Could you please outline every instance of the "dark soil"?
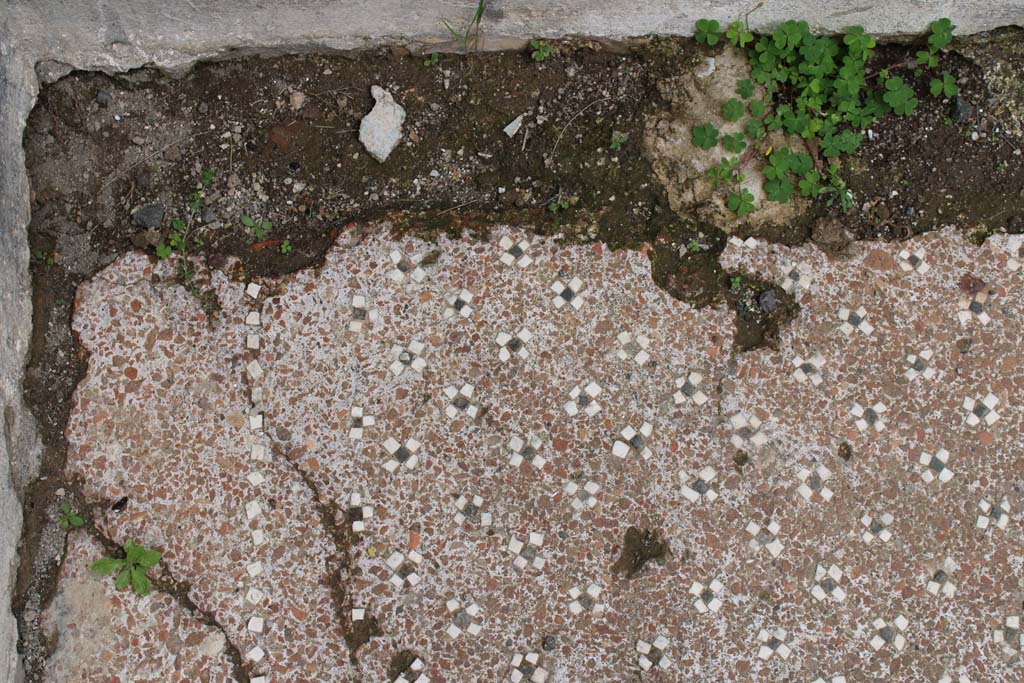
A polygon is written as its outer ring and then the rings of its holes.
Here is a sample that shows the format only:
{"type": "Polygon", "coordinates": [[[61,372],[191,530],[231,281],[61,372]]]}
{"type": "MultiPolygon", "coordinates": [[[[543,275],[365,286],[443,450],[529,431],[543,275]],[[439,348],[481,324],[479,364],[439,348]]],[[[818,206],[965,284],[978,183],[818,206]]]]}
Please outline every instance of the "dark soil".
{"type": "MultiPolygon", "coordinates": [[[[781,325],[797,313],[794,302],[780,290],[745,274],[722,272],[717,259],[727,238],[720,226],[702,225],[673,214],[642,150],[646,119],[667,106],[657,87],[706,51],[687,40],[661,39],[614,47],[584,41],[558,45],[553,56],[538,65],[525,52],[443,56],[435,67],[400,49],[203,64],[179,80],[148,69],[114,77],[79,72],[42,89],[23,141],[32,188],[33,335],[25,383],[26,400],[39,423],[44,449],[42,476],[26,492],[23,550],[15,601],[25,651],[41,643],[35,615],[26,611],[29,596],[51,596],[60,558],[36,557],[51,524],[56,488],[78,489],[64,479],[65,429],[74,389],[87,362],[70,330],[76,287],[127,250],[168,242],[174,218],[186,223],[192,256],[209,268],[223,268],[226,255],[241,259],[238,278],[281,274],[318,264],[337,237],[375,219],[389,219],[397,232],[483,234],[492,223],[519,223],[568,240],[603,240],[614,247],[647,248],[656,282],[674,296],[700,306],[726,303],[737,313],[736,347],[741,350],[771,343],[781,325]],[[370,159],[358,141],[358,122],[373,106],[368,90],[375,83],[389,90],[408,112],[402,143],[384,165],[370,159]],[[156,204],[163,208],[162,220],[150,231],[132,221],[138,209],[156,204]],[[273,223],[267,234],[257,236],[240,224],[242,214],[273,223]],[[501,128],[523,113],[523,128],[510,141],[501,128]],[[691,254],[686,246],[697,237],[708,248],[691,254]],[[772,291],[774,306],[763,306],[765,291],[772,291]]],[[[888,117],[873,126],[874,137],[843,167],[858,204],[849,216],[819,205],[810,220],[777,234],[757,235],[790,244],[811,240],[838,253],[850,239],[898,239],[957,220],[981,238],[998,230],[1021,232],[1024,161],[1016,152],[1021,142],[1002,133],[986,109],[987,88],[974,64],[952,53],[942,65],[961,80],[961,107],[927,96],[927,76],[913,79],[921,105],[916,116],[888,117]]],[[[655,537],[631,528],[619,565],[629,575],[666,548],[655,537]]],[[[900,62],[914,47],[880,48],[879,63],[900,62]]],[[[212,313],[217,306],[199,284],[184,282],[212,313]]],[[[29,661],[29,681],[38,680],[42,658],[29,661]]]]}
{"type": "MultiPolygon", "coordinates": [[[[1006,132],[988,106],[989,91],[978,66],[954,52],[944,55],[939,66],[957,78],[960,95],[949,100],[929,95],[930,73],[915,76],[913,70],[905,67],[892,71],[913,85],[920,103],[915,114],[905,117],[890,116],[872,127],[874,140],[867,140],[848,165],[848,182],[857,199],[857,209],[845,217],[845,224],[857,239],[899,240],[951,224],[964,225],[976,242],[996,232],[1024,232],[1024,157],[1021,153],[1022,141],[1006,132]]],[[[874,59],[876,68],[905,61],[918,48],[889,46],[881,49],[874,59]]]]}
{"type": "Polygon", "coordinates": [[[372,638],[383,636],[384,633],[375,617],[368,616],[362,620],[352,623],[346,632],[344,637],[350,653],[350,661],[356,664],[358,650],[372,638]]]}
{"type": "Polygon", "coordinates": [[[407,650],[403,650],[396,653],[392,658],[388,668],[388,680],[394,680],[399,676],[410,671],[410,668],[418,657],[414,652],[407,650]]]}
{"type": "Polygon", "coordinates": [[[611,568],[614,572],[624,574],[627,579],[631,578],[640,571],[651,560],[661,561],[668,554],[668,546],[656,531],[644,530],[631,526],[626,531],[620,556],[611,568]]]}

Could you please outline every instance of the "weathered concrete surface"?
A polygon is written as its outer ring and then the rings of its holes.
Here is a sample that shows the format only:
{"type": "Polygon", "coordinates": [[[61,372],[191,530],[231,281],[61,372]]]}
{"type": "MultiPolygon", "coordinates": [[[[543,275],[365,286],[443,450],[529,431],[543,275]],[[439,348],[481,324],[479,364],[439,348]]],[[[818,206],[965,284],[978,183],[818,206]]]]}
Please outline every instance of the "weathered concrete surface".
{"type": "MultiPolygon", "coordinates": [[[[35,99],[38,75],[53,79],[72,69],[101,69],[112,73],[151,63],[167,68],[185,68],[196,60],[224,55],[228,50],[274,48],[284,51],[325,48],[346,48],[382,43],[431,43],[447,39],[441,18],[458,25],[471,17],[476,2],[426,3],[403,0],[318,0],[312,3],[293,0],[262,4],[225,0],[212,4],[178,0],[156,3],[128,0],[66,3],[19,0],[0,4],[0,307],[0,464],[0,603],[8,604],[16,543],[20,533],[20,509],[15,492],[34,473],[37,449],[31,420],[21,401],[21,386],[31,318],[26,232],[30,199],[20,143],[24,121],[35,99]]],[[[493,48],[533,36],[590,35],[615,38],[648,33],[690,33],[697,17],[735,18],[750,8],[747,0],[716,4],[659,0],[641,4],[620,0],[574,0],[558,3],[493,0],[484,18],[482,48],[493,48]]],[[[1023,21],[1024,0],[1000,3],[928,1],[854,4],[836,1],[821,3],[778,0],[751,16],[754,27],[763,27],[794,16],[807,16],[818,29],[835,29],[858,23],[879,34],[918,33],[934,17],[949,15],[964,34],[1023,21]]],[[[14,681],[14,622],[7,608],[0,610],[0,678],[14,681]]]]}

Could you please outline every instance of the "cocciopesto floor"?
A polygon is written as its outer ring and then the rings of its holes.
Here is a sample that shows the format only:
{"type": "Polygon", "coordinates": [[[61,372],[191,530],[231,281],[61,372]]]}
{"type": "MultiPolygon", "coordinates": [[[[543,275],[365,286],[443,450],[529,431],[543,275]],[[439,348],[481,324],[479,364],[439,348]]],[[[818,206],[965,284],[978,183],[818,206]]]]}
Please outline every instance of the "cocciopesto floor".
{"type": "MultiPolygon", "coordinates": [[[[69,424],[68,474],[81,476],[92,499],[130,498],[125,511],[107,513],[105,532],[161,549],[172,574],[193,584],[193,601],[216,616],[257,682],[385,680],[394,653],[410,649],[419,659],[398,681],[871,681],[1010,683],[1024,679],[1019,626],[1024,558],[1020,510],[1024,465],[1023,270],[1020,238],[997,236],[975,249],[950,228],[898,244],[857,243],[848,259],[831,261],[811,245],[793,249],[734,239],[722,262],[785,283],[803,307],[776,349],[732,354],[732,314],[723,309],[694,310],[654,286],[645,255],[593,246],[564,246],[503,227],[489,241],[343,240],[320,270],[252,284],[212,274],[225,311],[211,326],[186,291],[169,283],[173,265],[127,254],[79,291],[73,326],[91,357],[69,424]],[[339,508],[338,523],[353,527],[352,574],[340,620],[332,600],[327,567],[335,546],[322,524],[316,497],[339,508]],[[629,526],[660,531],[670,555],[627,580],[611,571],[629,526]],[[378,619],[385,635],[366,644],[353,664],[342,636],[354,619],[378,619]]],[[[232,678],[221,633],[198,623],[168,595],[135,596],[87,570],[101,550],[83,533],[72,533],[58,595],[47,616],[57,642],[48,670],[49,681],[224,681],[232,678]]]]}

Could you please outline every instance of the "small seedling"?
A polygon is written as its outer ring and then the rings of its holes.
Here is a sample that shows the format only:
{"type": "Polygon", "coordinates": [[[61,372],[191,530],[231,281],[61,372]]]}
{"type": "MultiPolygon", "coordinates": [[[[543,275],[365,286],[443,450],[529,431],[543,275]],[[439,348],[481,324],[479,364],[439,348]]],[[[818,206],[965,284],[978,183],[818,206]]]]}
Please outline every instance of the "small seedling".
{"type": "Polygon", "coordinates": [[[164,260],[170,257],[173,251],[170,247],[163,243],[157,245],[155,249],[157,257],[162,260],[164,260]]]}
{"type": "Polygon", "coordinates": [[[690,240],[687,245],[687,250],[691,253],[697,253],[701,251],[701,245],[695,240],[690,240]]]}
{"type": "Polygon", "coordinates": [[[283,255],[287,255],[293,251],[293,247],[290,242],[287,238],[279,247],[279,252],[283,255]]]}
{"type": "Polygon", "coordinates": [[[434,51],[423,61],[423,65],[427,67],[431,67],[437,65],[439,61],[439,52],[434,51]]]}
{"type": "Polygon", "coordinates": [[[613,131],[609,147],[614,151],[619,151],[628,140],[629,135],[618,131],[613,131]]]}
{"type": "Polygon", "coordinates": [[[202,172],[200,182],[203,188],[205,189],[210,187],[215,179],[216,173],[215,169],[207,169],[202,172]]]}
{"type": "Polygon", "coordinates": [[[743,283],[742,276],[737,275],[730,278],[730,289],[735,292],[741,289],[743,283]]]}
{"type": "Polygon", "coordinates": [[[947,98],[953,98],[958,92],[958,88],[956,84],[956,79],[952,77],[949,73],[944,72],[941,79],[932,79],[930,82],[930,92],[932,96],[943,96],[947,98]]]}
{"type": "Polygon", "coordinates": [[[258,221],[247,215],[240,215],[240,221],[243,226],[247,228],[255,241],[261,241],[265,240],[269,232],[273,227],[272,221],[266,220],[262,220],[258,221]]]}
{"type": "Polygon", "coordinates": [[[537,40],[530,40],[529,45],[532,51],[531,54],[531,59],[536,62],[543,62],[549,57],[550,57],[553,51],[553,46],[544,42],[537,40]]]}
{"type": "Polygon", "coordinates": [[[130,585],[139,596],[146,596],[150,591],[150,581],[146,571],[157,564],[163,556],[161,552],[148,549],[129,539],[125,541],[122,549],[125,556],[123,559],[119,558],[104,557],[96,561],[91,568],[94,573],[105,575],[116,574],[115,587],[119,590],[123,590],[130,585]]]}
{"type": "Polygon", "coordinates": [[[67,500],[62,500],[60,504],[59,525],[61,529],[66,531],[73,528],[78,528],[84,525],[84,519],[76,513],[67,500]]]}
{"type": "Polygon", "coordinates": [[[713,188],[726,187],[742,182],[745,178],[744,174],[739,171],[739,159],[736,157],[725,157],[717,165],[712,167],[708,172],[710,179],[713,188]]]}
{"type": "Polygon", "coordinates": [[[568,209],[570,205],[567,199],[557,199],[548,204],[548,209],[552,214],[556,214],[560,212],[568,209]]]}
{"type": "Polygon", "coordinates": [[[42,251],[38,250],[33,253],[33,258],[38,262],[44,263],[49,266],[55,265],[58,259],[55,253],[50,253],[48,254],[42,251]]]}

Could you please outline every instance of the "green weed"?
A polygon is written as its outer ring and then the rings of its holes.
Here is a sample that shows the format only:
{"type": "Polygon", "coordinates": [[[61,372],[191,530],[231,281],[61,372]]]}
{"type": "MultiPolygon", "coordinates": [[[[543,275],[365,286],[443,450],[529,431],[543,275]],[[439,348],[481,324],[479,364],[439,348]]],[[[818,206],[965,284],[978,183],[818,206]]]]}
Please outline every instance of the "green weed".
{"type": "Polygon", "coordinates": [[[273,227],[272,221],[267,220],[257,220],[247,215],[240,215],[240,221],[250,234],[254,242],[264,241],[273,227]]]}
{"type": "MultiPolygon", "coordinates": [[[[738,123],[746,117],[742,133],[722,134],[710,122],[691,127],[691,142],[700,149],[711,150],[720,144],[730,154],[742,154],[736,166],[726,159],[710,171],[714,187],[729,186],[745,164],[759,156],[768,160],[763,191],[769,201],[788,202],[797,191],[804,197],[815,198],[826,194],[829,202],[839,201],[844,208],[852,207],[852,196],[839,176],[836,164],[825,175],[820,164],[808,154],[795,154],[787,149],[766,149],[763,142],[768,132],[778,132],[789,138],[815,139],[821,158],[833,160],[858,151],[865,129],[883,115],[910,116],[920,104],[911,85],[903,77],[890,73],[898,69],[935,69],[940,51],[951,42],[955,26],[946,18],[931,23],[925,46],[914,58],[870,73],[867,67],[878,42],[861,27],[851,27],[840,37],[812,35],[807,21],[785,21],[770,34],[758,35],[750,32],[745,20],[732,22],[723,34],[717,20],[703,19],[696,22],[696,42],[714,46],[724,37],[727,42],[746,51],[750,66],[750,78],[741,80],[735,89],[739,98],[731,98],[721,107],[724,120],[738,123]],[[759,86],[764,91],[764,99],[752,99],[759,86]]],[[[725,205],[740,217],[753,210],[752,197],[747,191],[730,191],[725,205]]],[[[957,93],[955,78],[944,72],[930,82],[930,92],[936,96],[952,97],[957,93]]]]}
{"type": "Polygon", "coordinates": [[[628,134],[622,133],[618,131],[613,131],[609,146],[612,151],[619,151],[625,144],[629,138],[628,134]]]}
{"type": "Polygon", "coordinates": [[[115,587],[119,590],[123,590],[130,585],[139,596],[146,596],[150,591],[150,580],[146,571],[157,564],[163,556],[161,552],[148,549],[127,539],[122,547],[124,558],[103,557],[92,565],[91,570],[95,573],[103,575],[111,575],[116,574],[115,587]]]}
{"type": "Polygon", "coordinates": [[[457,42],[463,47],[464,52],[468,52],[475,51],[479,45],[480,28],[487,0],[478,0],[478,4],[473,16],[463,31],[457,31],[446,21],[442,20],[442,22],[453,38],[457,42]]]}
{"type": "Polygon", "coordinates": [[[547,43],[537,40],[530,40],[529,45],[531,49],[531,59],[535,62],[543,62],[549,57],[550,57],[553,51],[553,46],[547,43]]]}
{"type": "Polygon", "coordinates": [[[67,500],[62,500],[59,507],[59,518],[58,522],[61,529],[65,531],[83,526],[85,522],[83,518],[76,513],[67,500]]]}

